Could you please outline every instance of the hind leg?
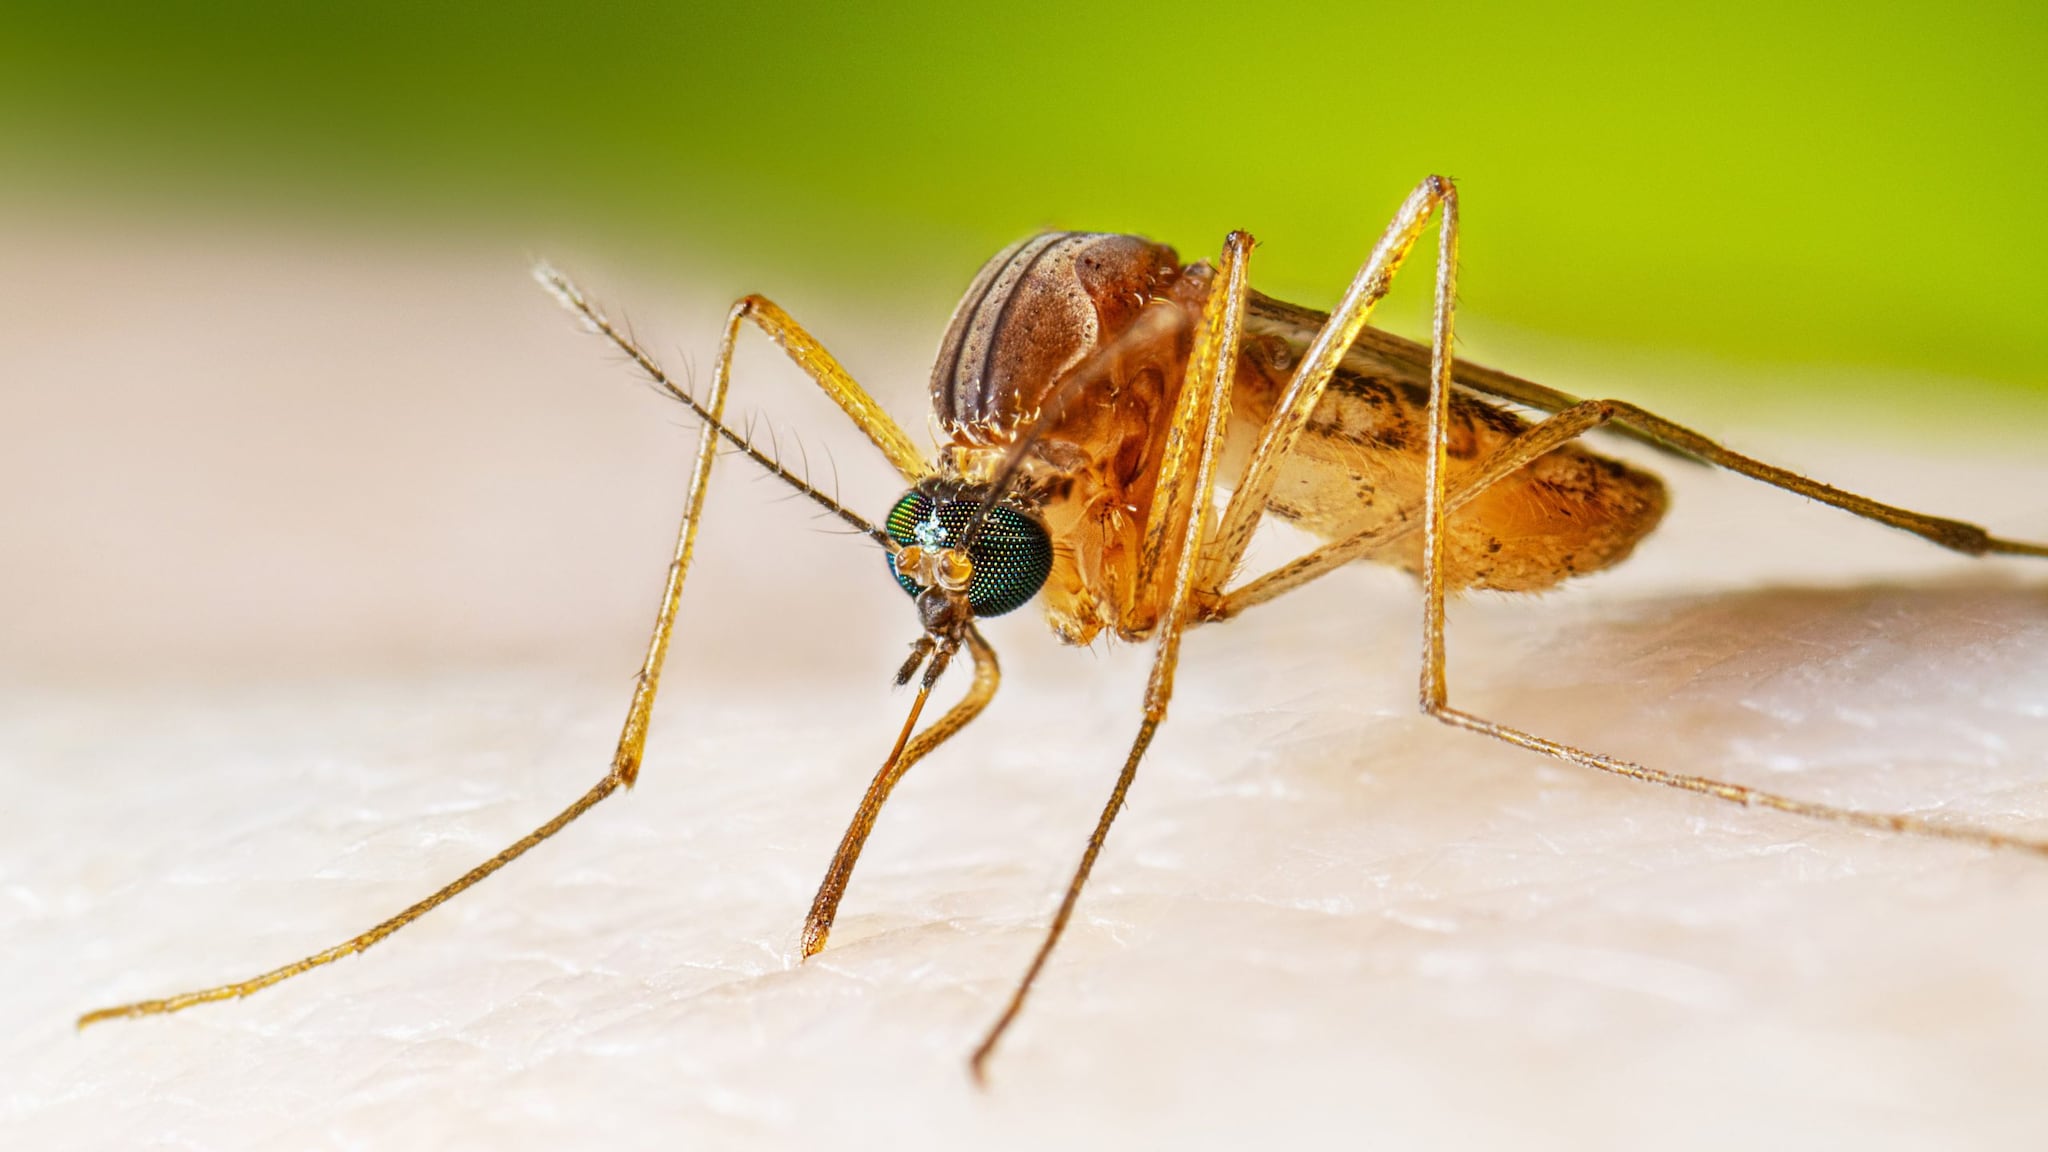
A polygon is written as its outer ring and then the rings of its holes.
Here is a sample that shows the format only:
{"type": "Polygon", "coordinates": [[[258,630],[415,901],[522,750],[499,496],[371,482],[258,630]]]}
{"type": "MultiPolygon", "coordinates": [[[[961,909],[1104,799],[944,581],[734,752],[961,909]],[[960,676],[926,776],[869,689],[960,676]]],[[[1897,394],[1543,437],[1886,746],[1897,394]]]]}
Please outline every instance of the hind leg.
{"type": "Polygon", "coordinates": [[[1606,423],[1623,425],[1699,459],[1924,538],[1962,554],[2048,556],[2048,545],[2007,540],[1972,524],[1903,509],[1809,479],[1729,450],[1700,434],[1624,401],[1581,401],[1521,433],[1453,483],[1446,470],[1448,423],[1445,417],[1451,387],[1458,214],[1455,191],[1446,180],[1433,183],[1442,212],[1430,383],[1425,494],[1422,507],[1401,508],[1381,523],[1346,540],[1335,541],[1217,598],[1204,611],[1205,620],[1226,619],[1417,531],[1424,533],[1423,653],[1420,700],[1423,711],[1445,723],[1585,767],[1747,806],[1762,807],[1853,826],[2017,848],[2048,854],[2048,842],[1901,814],[1862,811],[1802,800],[1700,775],[1670,772],[1583,749],[1452,707],[1449,696],[1445,651],[1446,521],[1450,513],[1533,459],[1606,423]]]}

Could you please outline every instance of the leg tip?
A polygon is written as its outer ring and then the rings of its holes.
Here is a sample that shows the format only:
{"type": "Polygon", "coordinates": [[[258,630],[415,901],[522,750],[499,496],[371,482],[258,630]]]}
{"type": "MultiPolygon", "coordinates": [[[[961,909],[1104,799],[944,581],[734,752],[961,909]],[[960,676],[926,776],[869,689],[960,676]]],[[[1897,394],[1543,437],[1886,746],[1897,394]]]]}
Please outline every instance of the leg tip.
{"type": "Polygon", "coordinates": [[[799,963],[809,960],[825,949],[829,936],[829,926],[807,924],[802,937],[800,948],[799,963]]]}

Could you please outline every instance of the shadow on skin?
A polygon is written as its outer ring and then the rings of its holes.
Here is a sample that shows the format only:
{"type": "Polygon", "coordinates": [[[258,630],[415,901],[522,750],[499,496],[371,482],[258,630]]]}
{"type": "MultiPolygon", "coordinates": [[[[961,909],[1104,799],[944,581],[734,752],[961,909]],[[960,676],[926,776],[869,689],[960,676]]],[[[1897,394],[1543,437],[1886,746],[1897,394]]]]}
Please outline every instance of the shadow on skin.
{"type": "MultiPolygon", "coordinates": [[[[1750,589],[1637,596],[1475,597],[1451,607],[1450,678],[1452,704],[1560,741],[1668,771],[1695,774],[1856,808],[1886,811],[1952,810],[1956,818],[2021,832],[2048,799],[2048,586],[2030,573],[1981,570],[1847,586],[1776,585],[1750,589]]],[[[1541,798],[1579,794],[1608,821],[1656,813],[1796,837],[1813,824],[1614,777],[1443,727],[1415,711],[1413,638],[1385,612],[1361,627],[1330,631],[1308,613],[1269,636],[1250,634],[1203,658],[1232,666],[1175,718],[1182,730],[1167,737],[1196,788],[1218,797],[1217,826],[1254,819],[1261,794],[1307,801],[1371,826],[1437,821],[1457,835],[1480,831],[1464,813],[1500,814],[1541,798]]],[[[1291,815],[1275,810],[1269,831],[1284,838],[1291,815]]],[[[1147,782],[1148,794],[1173,787],[1160,772],[1147,782]]]]}
{"type": "MultiPolygon", "coordinates": [[[[1711,776],[1851,806],[1896,811],[1951,807],[2000,821],[2040,812],[2048,791],[2040,779],[2048,732],[2048,587],[2019,573],[1969,572],[1928,579],[1836,587],[1789,586],[1560,605],[1542,626],[1507,633],[1497,618],[1479,630],[1499,632],[1499,652],[1459,659],[1459,621],[1452,619],[1452,702],[1550,737],[1672,771],[1711,776]],[[2002,789],[2014,792],[1989,810],[1984,804],[2002,789]]],[[[1698,805],[1659,788],[1615,780],[1611,787],[1635,790],[1641,802],[1698,805]]]]}

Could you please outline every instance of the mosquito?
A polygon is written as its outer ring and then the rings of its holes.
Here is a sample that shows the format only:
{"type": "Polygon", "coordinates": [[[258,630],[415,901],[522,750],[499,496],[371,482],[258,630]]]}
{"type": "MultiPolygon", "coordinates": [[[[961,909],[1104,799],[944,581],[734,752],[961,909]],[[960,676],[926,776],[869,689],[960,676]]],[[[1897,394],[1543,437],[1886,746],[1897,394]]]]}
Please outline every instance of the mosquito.
{"type": "Polygon", "coordinates": [[[615,753],[604,777],[553,819],[423,900],[343,943],[245,981],[93,1011],[78,1023],[165,1013],[250,994],[372,946],[510,863],[636,779],[714,463],[724,442],[873,542],[915,607],[920,630],[895,682],[917,685],[904,724],[856,810],[810,907],[799,946],[805,959],[823,950],[859,856],[890,793],[910,768],[977,718],[998,691],[999,663],[976,623],[1040,599],[1052,630],[1073,645],[1104,635],[1156,645],[1137,729],[1102,811],[1035,955],[968,1061],[977,1080],[1051,958],[1171,701],[1182,638],[1190,627],[1227,620],[1356,560],[1394,565],[1417,575],[1422,589],[1420,709],[1448,725],[1588,768],[1727,801],[1873,830],[1944,838],[2048,854],[2048,841],[1914,816],[1839,807],[1629,762],[1494,721],[1451,705],[1445,659],[1445,598],[1460,590],[1538,591],[1621,562],[1659,522],[1668,501],[1658,478],[1577,443],[1601,427],[1882,523],[1961,554],[2048,557],[2048,546],[1999,538],[1974,525],[1894,507],[1744,456],[1672,421],[1620,400],[1584,400],[1496,370],[1452,362],[1460,199],[1450,180],[1431,175],[1408,195],[1330,314],[1281,302],[1249,289],[1250,235],[1229,234],[1216,261],[1182,264],[1172,248],[1129,235],[1049,231],[1010,246],[984,265],[953,314],[931,377],[932,421],[945,443],[932,461],[820,343],[767,297],[747,295],[728,312],[708,390],[681,385],[563,274],[542,263],[534,275],[564,306],[702,423],[672,563],[615,753]],[[909,488],[879,524],[848,508],[725,420],[735,341],[750,323],[781,347],[901,474],[909,488]],[[1433,218],[1439,222],[1431,344],[1422,345],[1366,325],[1433,218]],[[1251,580],[1238,572],[1255,530],[1268,514],[1310,529],[1322,544],[1251,580]],[[973,678],[960,702],[919,730],[933,687],[964,650],[973,678]]]}

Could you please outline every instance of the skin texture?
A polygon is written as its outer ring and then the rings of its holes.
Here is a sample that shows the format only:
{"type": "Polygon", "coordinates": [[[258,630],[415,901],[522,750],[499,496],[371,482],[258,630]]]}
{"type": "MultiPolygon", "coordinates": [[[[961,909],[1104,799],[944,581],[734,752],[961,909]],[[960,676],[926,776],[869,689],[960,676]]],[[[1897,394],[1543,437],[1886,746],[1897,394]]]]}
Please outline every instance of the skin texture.
{"type": "MultiPolygon", "coordinates": [[[[806,901],[905,706],[886,686],[916,623],[872,546],[828,533],[758,484],[715,490],[639,788],[379,949],[245,1002],[73,1034],[72,1012],[282,962],[386,913],[521,833],[583,788],[606,761],[658,591],[694,437],[530,288],[518,256],[92,231],[61,244],[19,238],[8,313],[39,318],[0,373],[34,438],[6,457],[5,516],[24,544],[7,570],[0,931],[18,949],[0,1014],[8,1147],[113,1147],[166,1138],[211,1147],[817,1146],[821,1122],[899,1147],[1229,1147],[1261,1140],[1571,1148],[1838,1145],[2028,1147],[2045,1121],[2035,1075],[2048,1025],[2048,868],[2012,854],[1873,836],[1602,779],[1449,730],[1414,714],[1416,591],[1406,575],[1359,567],[1188,638],[1173,721],[988,1094],[970,1089],[961,1062],[1028,954],[1121,750],[1147,666],[1140,647],[1062,648],[1026,610],[991,625],[1007,684],[986,719],[906,781],[877,830],[826,954],[792,966],[806,901]]],[[[1602,750],[1834,800],[2037,831],[2048,816],[2048,599],[2036,568],[1972,562],[1732,477],[1668,465],[1669,523],[1625,566],[1546,597],[1471,596],[1451,608],[1460,698],[1602,750]]],[[[2048,511],[2038,446],[2000,440],[1947,446],[1716,423],[1732,442],[1860,490],[2038,535],[2048,511]]],[[[834,448],[847,497],[880,515],[901,485],[758,346],[735,394],[834,448]]],[[[865,379],[921,381],[944,303],[910,320],[813,308],[802,315],[865,379]]],[[[680,295],[617,281],[655,347],[711,347],[731,286],[680,295]]],[[[1691,379],[1635,370],[1669,390],[1653,407],[1679,414],[1691,379]]],[[[908,423],[922,402],[914,385],[885,398],[908,423]]],[[[1278,561],[1306,542],[1280,533],[1258,555],[1278,561]]],[[[1588,380],[1582,393],[1640,395],[1624,381],[1588,380]]]]}

